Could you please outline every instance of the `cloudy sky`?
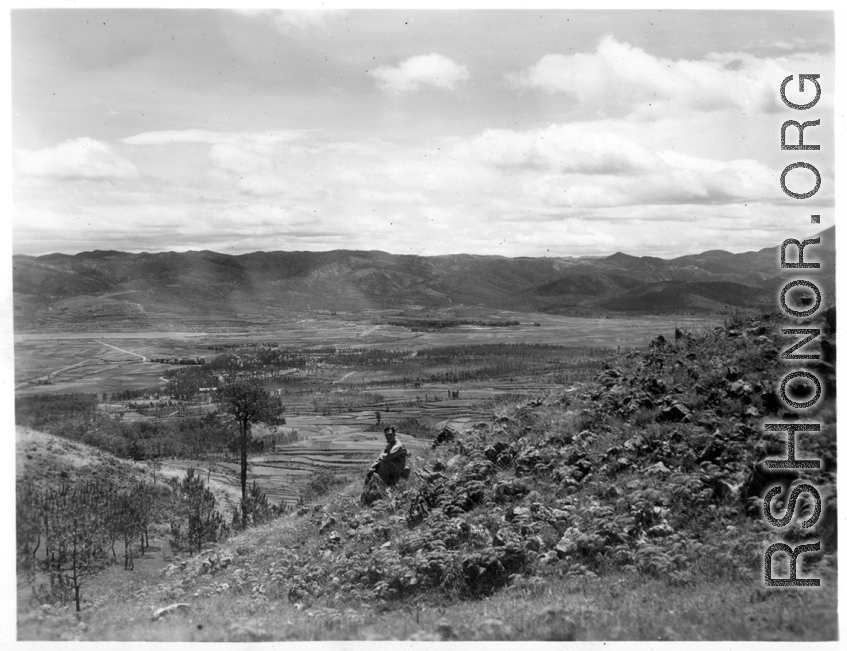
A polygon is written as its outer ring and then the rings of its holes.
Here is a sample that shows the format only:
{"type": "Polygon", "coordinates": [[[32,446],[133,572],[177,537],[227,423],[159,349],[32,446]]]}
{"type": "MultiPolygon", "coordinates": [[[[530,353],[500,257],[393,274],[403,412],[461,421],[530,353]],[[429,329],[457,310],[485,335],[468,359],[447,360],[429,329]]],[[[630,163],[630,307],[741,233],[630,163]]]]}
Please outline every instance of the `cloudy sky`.
{"type": "MultiPolygon", "coordinates": [[[[31,254],[107,249],[131,251],[218,251],[370,249],[429,255],[461,252],[515,256],[607,255],[616,251],[668,257],[711,249],[752,250],[811,234],[833,224],[833,143],[834,26],[829,12],[414,11],[38,10],[12,11],[13,252],[31,254]],[[824,96],[811,111],[792,111],[779,100],[780,81],[801,73],[819,73],[824,96]],[[784,166],[800,160],[815,164],[823,176],[821,190],[810,200],[786,198],[778,183],[784,166]],[[806,131],[806,144],[821,144],[821,151],[779,151],[780,125],[787,119],[822,121],[806,131]],[[810,213],[822,214],[819,227],[809,224],[810,213]]],[[[809,189],[812,174],[797,169],[788,176],[791,187],[809,189]]],[[[802,94],[789,85],[789,98],[801,104],[815,96],[811,83],[802,94]]]]}

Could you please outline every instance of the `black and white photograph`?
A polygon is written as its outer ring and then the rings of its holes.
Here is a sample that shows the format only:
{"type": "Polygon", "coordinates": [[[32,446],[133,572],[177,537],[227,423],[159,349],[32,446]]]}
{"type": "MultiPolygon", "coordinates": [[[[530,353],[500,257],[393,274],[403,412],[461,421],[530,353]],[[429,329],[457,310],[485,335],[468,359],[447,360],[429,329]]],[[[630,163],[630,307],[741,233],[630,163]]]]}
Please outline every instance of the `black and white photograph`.
{"type": "Polygon", "coordinates": [[[46,8],[23,3],[8,8],[10,109],[8,276],[2,311],[9,359],[5,393],[14,441],[15,534],[15,596],[7,595],[3,639],[21,642],[284,642],[393,641],[411,649],[428,642],[830,642],[838,642],[835,244],[836,140],[844,135],[843,76],[835,76],[840,13],[830,4],[744,8],[571,8],[566,5],[264,5],[259,8],[99,6],[60,2],[46,8]]]}

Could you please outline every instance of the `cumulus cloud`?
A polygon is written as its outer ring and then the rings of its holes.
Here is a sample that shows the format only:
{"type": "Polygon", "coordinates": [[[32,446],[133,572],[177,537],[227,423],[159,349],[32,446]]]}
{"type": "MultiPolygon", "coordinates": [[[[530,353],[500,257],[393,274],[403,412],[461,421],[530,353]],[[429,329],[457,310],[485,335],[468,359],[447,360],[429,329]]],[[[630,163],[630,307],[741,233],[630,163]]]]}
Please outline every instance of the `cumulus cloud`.
{"type": "Polygon", "coordinates": [[[744,238],[749,248],[763,246],[774,225],[784,224],[797,216],[780,217],[780,210],[793,203],[778,190],[779,170],[758,161],[737,157],[722,160],[689,152],[674,139],[656,140],[649,123],[633,129],[612,128],[619,120],[602,120],[523,130],[489,129],[477,134],[411,141],[370,138],[358,142],[312,133],[294,139],[267,134],[194,132],[160,132],[135,135],[121,151],[137,158],[141,171],[171,160],[192,142],[193,155],[182,158],[181,177],[140,176],[129,183],[68,183],[47,178],[16,184],[15,237],[20,241],[42,241],[51,228],[76,232],[83,241],[96,242],[101,229],[127,234],[124,246],[111,242],[96,246],[156,248],[157,237],[169,249],[206,247],[221,250],[366,248],[429,254],[468,251],[514,255],[607,254],[618,248],[637,253],[676,254],[717,247],[723,229],[742,226],[760,239],[744,238]],[[110,224],[119,213],[120,224],[110,224]]]}
{"type": "Polygon", "coordinates": [[[206,156],[210,166],[208,176],[229,189],[234,189],[248,195],[278,195],[288,191],[291,187],[282,176],[274,162],[274,153],[279,145],[288,145],[304,137],[304,132],[291,131],[247,133],[225,132],[215,132],[202,130],[148,132],[125,138],[122,142],[132,145],[156,146],[182,144],[210,145],[206,156]]]}
{"type": "Polygon", "coordinates": [[[654,56],[639,48],[607,36],[601,40],[594,53],[550,54],[542,57],[536,64],[521,72],[506,74],[507,80],[516,87],[543,89],[550,92],[561,92],[576,98],[580,103],[622,109],[626,112],[640,110],[651,113],[670,110],[714,111],[726,108],[770,112],[778,109],[778,86],[775,93],[773,79],[784,78],[786,62],[735,53],[714,54],[700,61],[674,60],[654,56]]]}
{"type": "Polygon", "coordinates": [[[82,137],[39,150],[16,150],[15,155],[15,171],[23,176],[65,178],[127,178],[137,176],[137,171],[132,162],[114,153],[108,144],[88,137],[82,137]]]}
{"type": "MultiPolygon", "coordinates": [[[[549,208],[563,207],[593,209],[602,207],[649,204],[716,204],[772,197],[778,173],[758,161],[748,160],[724,161],[682,154],[668,150],[654,151],[626,137],[609,132],[604,121],[517,131],[501,129],[484,131],[480,136],[455,145],[453,151],[457,166],[469,170],[478,179],[487,179],[492,193],[514,196],[520,205],[534,205],[543,211],[549,208]]],[[[465,177],[461,182],[466,185],[473,182],[465,177]]]]}
{"type": "Polygon", "coordinates": [[[436,53],[412,57],[402,62],[397,67],[381,66],[368,73],[376,79],[377,86],[384,91],[392,93],[398,93],[417,90],[422,85],[430,85],[445,89],[452,90],[458,82],[466,80],[470,77],[466,67],[458,64],[447,57],[436,53]]]}
{"type": "Polygon", "coordinates": [[[502,129],[488,130],[471,142],[467,153],[483,161],[502,168],[511,167],[540,170],[549,169],[564,172],[588,174],[609,174],[642,172],[655,167],[662,162],[647,149],[630,140],[613,134],[597,133],[577,125],[551,125],[546,128],[520,132],[502,129]]]}

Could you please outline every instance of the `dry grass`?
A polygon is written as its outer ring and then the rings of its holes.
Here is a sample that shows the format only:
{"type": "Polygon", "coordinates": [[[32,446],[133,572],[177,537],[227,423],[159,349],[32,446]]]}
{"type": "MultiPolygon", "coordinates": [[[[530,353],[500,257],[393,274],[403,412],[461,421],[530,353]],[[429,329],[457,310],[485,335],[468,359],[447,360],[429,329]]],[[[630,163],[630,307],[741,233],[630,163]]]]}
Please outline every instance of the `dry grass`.
{"type": "MultiPolygon", "coordinates": [[[[526,576],[511,575],[510,585],[482,599],[460,599],[447,589],[409,590],[394,600],[381,601],[371,585],[338,587],[329,570],[333,563],[387,559],[407,532],[408,497],[423,481],[413,476],[393,493],[399,497],[371,507],[374,522],[366,522],[357,498],[362,485],[360,477],[317,498],[307,513],[283,517],[234,537],[211,552],[232,561],[220,571],[198,572],[204,556],[183,559],[165,575],[171,559],[158,538],[152,542],[163,548],[138,561],[134,573],[112,568],[90,589],[79,621],[69,608],[47,612],[19,599],[19,639],[207,641],[434,639],[481,640],[761,640],[808,641],[838,639],[836,554],[823,554],[813,572],[824,584],[816,589],[764,589],[756,555],[764,522],[747,518],[737,504],[711,503],[706,508],[681,503],[677,494],[666,504],[677,511],[681,550],[660,549],[685,556],[679,583],[664,571],[646,572],[636,564],[613,563],[607,548],[596,548],[591,557],[535,565],[526,576]],[[190,610],[152,623],[154,609],[176,602],[188,602],[190,610]],[[293,590],[306,572],[314,592],[293,590]],[[373,524],[372,532],[362,537],[358,531],[373,524]],[[350,534],[347,529],[355,519],[357,528],[350,534]],[[699,517],[711,508],[716,516],[699,517]],[[341,532],[333,544],[330,531],[341,532]]],[[[539,445],[553,437],[568,439],[589,428],[597,434],[597,440],[584,446],[599,476],[604,449],[633,439],[668,441],[674,426],[654,423],[655,409],[646,409],[641,419],[618,416],[600,420],[601,406],[581,409],[576,397],[549,395],[547,401],[502,410],[510,419],[488,433],[501,438],[510,433],[528,444],[539,445]]],[[[608,514],[591,503],[603,501],[609,482],[616,484],[622,499],[636,491],[643,496],[660,489],[666,479],[644,473],[645,459],[640,465],[577,488],[572,503],[588,533],[599,531],[608,519],[628,514],[608,514]],[[645,474],[635,487],[629,485],[639,474],[645,474]]],[[[453,447],[415,450],[414,467],[469,460],[453,447]]],[[[665,459],[675,459],[711,433],[711,429],[689,426],[665,459]]],[[[564,490],[541,471],[526,478],[540,503],[564,490]]],[[[467,511],[467,523],[492,518],[492,531],[503,525],[495,508],[467,511]]],[[[470,432],[463,443],[471,446],[478,433],[470,432]]],[[[718,349],[728,364],[734,357],[718,349]]],[[[685,488],[674,474],[677,490],[685,488]]],[[[743,468],[746,457],[732,467],[743,468]]]]}
{"type": "MultiPolygon", "coordinates": [[[[833,568],[820,568],[827,579],[823,588],[811,591],[767,591],[748,581],[705,582],[695,587],[671,587],[664,581],[626,575],[595,577],[563,577],[554,575],[531,580],[519,580],[510,587],[484,600],[443,603],[424,601],[389,607],[339,599],[328,603],[316,602],[306,607],[272,596],[231,590],[224,593],[198,597],[180,592],[178,580],[162,580],[161,571],[166,565],[160,551],[138,562],[134,573],[115,569],[100,578],[99,597],[87,603],[79,618],[70,610],[32,610],[19,615],[19,640],[198,641],[235,642],[278,640],[368,640],[391,639],[521,640],[824,640],[837,638],[836,587],[833,568]],[[190,603],[190,611],[152,622],[150,618],[156,608],[178,601],[190,603]]],[[[300,519],[287,517],[235,538],[227,546],[242,552],[233,566],[247,565],[259,575],[284,549],[285,543],[310,542],[300,519]]]]}

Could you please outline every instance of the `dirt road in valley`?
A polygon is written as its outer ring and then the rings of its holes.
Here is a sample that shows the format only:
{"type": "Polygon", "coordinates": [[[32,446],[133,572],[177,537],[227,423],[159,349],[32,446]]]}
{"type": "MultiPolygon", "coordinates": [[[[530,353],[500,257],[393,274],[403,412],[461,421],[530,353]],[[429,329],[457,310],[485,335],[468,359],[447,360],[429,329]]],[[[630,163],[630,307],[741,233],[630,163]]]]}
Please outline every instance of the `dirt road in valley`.
{"type": "Polygon", "coordinates": [[[141,354],[126,350],[104,342],[96,340],[93,341],[100,344],[111,348],[121,352],[135,356],[140,357],[142,361],[149,361],[147,357],[141,354]]]}

